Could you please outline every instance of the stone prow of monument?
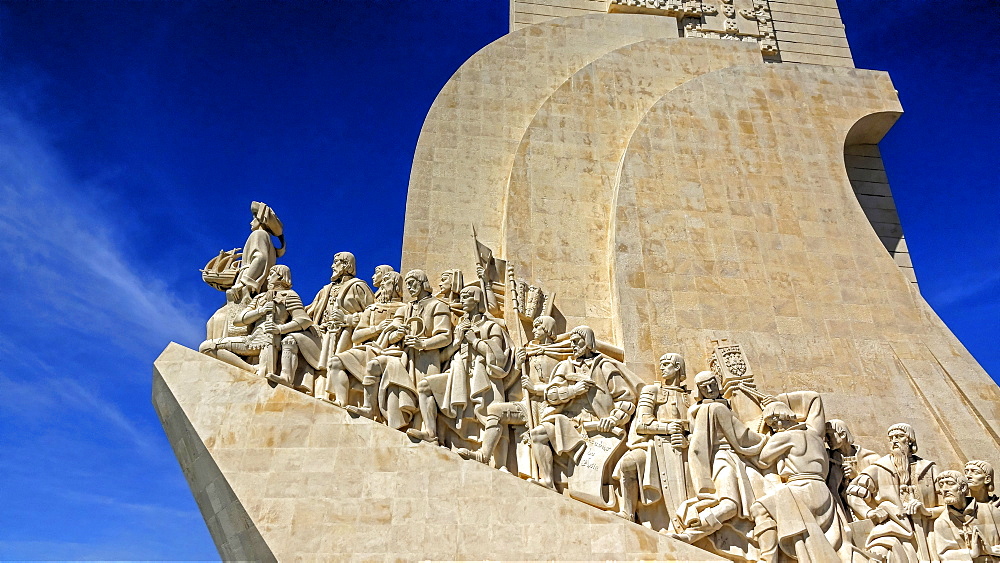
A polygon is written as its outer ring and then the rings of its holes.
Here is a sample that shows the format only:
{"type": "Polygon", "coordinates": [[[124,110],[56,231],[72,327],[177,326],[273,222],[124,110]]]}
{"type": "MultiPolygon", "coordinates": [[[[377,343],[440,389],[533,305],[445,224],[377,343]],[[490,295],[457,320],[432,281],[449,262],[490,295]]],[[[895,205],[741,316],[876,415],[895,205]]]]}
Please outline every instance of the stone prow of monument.
{"type": "Polygon", "coordinates": [[[405,434],[364,418],[352,418],[345,410],[262,378],[176,344],[170,344],[153,364],[153,403],[223,560],[287,561],[296,560],[589,560],[657,560],[713,561],[722,559],[705,551],[479,463],[470,462],[441,447],[411,441],[405,434]]]}

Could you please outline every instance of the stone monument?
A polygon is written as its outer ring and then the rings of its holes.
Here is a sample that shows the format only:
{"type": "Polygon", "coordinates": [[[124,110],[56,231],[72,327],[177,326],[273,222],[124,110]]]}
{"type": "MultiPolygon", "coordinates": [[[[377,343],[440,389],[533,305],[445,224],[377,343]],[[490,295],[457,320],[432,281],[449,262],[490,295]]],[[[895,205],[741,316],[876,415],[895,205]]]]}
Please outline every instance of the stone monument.
{"type": "Polygon", "coordinates": [[[993,493],[994,467],[1000,460],[1000,391],[919,295],[877,145],[902,111],[888,75],[854,68],[835,0],[511,0],[511,32],[478,52],[445,84],[425,119],[411,171],[400,269],[380,265],[368,286],[348,251],[335,253],[331,281],[306,305],[279,260],[285,250],[281,220],[269,206],[254,201],[252,231],[244,247],[219,253],[203,270],[204,281],[227,295],[197,353],[171,343],[154,364],[153,402],[223,558],[262,560],[606,560],[855,561],[1000,560],[1000,502],[993,493]]]}

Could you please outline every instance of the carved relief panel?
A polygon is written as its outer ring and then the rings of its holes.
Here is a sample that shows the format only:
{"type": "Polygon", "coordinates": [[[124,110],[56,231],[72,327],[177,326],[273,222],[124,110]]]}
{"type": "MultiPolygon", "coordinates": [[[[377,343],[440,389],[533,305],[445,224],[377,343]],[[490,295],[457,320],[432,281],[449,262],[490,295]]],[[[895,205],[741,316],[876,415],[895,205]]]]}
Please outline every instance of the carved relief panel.
{"type": "Polygon", "coordinates": [[[704,37],[753,42],[759,43],[763,55],[778,55],[778,50],[768,0],[719,0],[715,4],[698,0],[609,0],[608,11],[612,13],[640,13],[673,17],[677,19],[683,36],[694,37],[704,37]]]}

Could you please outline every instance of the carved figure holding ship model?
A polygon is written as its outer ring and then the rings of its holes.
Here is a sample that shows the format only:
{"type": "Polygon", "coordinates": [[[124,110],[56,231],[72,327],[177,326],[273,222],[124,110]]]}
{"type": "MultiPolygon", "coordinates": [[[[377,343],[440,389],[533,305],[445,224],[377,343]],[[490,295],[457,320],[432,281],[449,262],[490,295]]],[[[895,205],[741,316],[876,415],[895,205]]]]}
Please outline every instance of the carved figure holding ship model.
{"type": "Polygon", "coordinates": [[[349,381],[344,374],[344,365],[335,358],[337,354],[344,352],[353,346],[352,334],[359,321],[360,313],[373,302],[374,297],[371,290],[364,281],[356,277],[356,259],[351,252],[338,252],[334,256],[331,279],[317,294],[306,310],[322,335],[322,347],[319,360],[322,367],[326,368],[327,374],[337,374],[336,378],[327,379],[321,376],[315,382],[315,395],[320,398],[326,398],[331,394],[334,403],[343,406],[348,403],[349,381]]]}
{"type": "Polygon", "coordinates": [[[861,472],[848,488],[849,502],[854,512],[871,520],[875,524],[867,537],[866,549],[883,560],[891,557],[893,561],[913,562],[930,560],[931,554],[927,536],[931,529],[934,517],[941,513],[935,488],[937,472],[934,462],[917,457],[916,431],[909,424],[900,423],[889,427],[888,434],[891,452],[861,472]]]}
{"type": "Polygon", "coordinates": [[[492,402],[487,407],[481,448],[474,451],[464,448],[457,449],[457,453],[464,458],[487,464],[501,440],[506,429],[510,426],[527,426],[537,412],[531,412],[535,403],[530,397],[539,398],[543,392],[544,387],[557,363],[558,352],[566,347],[553,344],[555,335],[555,321],[552,317],[540,316],[533,321],[533,340],[526,349],[516,350],[515,361],[521,376],[521,384],[527,395],[523,401],[509,402],[492,402]]]}
{"type": "Polygon", "coordinates": [[[570,496],[607,509],[614,505],[606,499],[606,490],[617,455],[624,449],[625,427],[634,413],[641,381],[618,362],[596,351],[596,340],[593,330],[586,326],[578,326],[571,331],[572,357],[558,363],[542,394],[543,406],[540,424],[530,430],[531,452],[539,472],[537,484],[556,490],[556,461],[563,465],[570,496]]]}
{"type": "Polygon", "coordinates": [[[628,442],[629,451],[621,458],[615,471],[615,478],[619,481],[622,504],[618,516],[637,522],[637,513],[641,507],[649,514],[641,520],[651,522],[655,529],[666,529],[680,504],[689,497],[686,470],[689,425],[687,415],[691,402],[689,391],[681,385],[686,376],[684,359],[680,354],[668,353],[660,357],[661,382],[643,387],[640,393],[636,415],[631,424],[628,442]]]}
{"type": "Polygon", "coordinates": [[[248,347],[260,350],[260,361],[258,365],[258,374],[302,391],[311,391],[303,382],[309,379],[309,372],[319,368],[320,338],[297,293],[291,289],[292,285],[290,269],[283,265],[272,266],[267,279],[267,290],[257,295],[246,310],[237,317],[236,324],[255,326],[248,340],[248,347]],[[305,361],[305,366],[300,365],[300,359],[305,361]]]}
{"type": "Polygon", "coordinates": [[[233,287],[237,291],[244,290],[251,296],[256,295],[264,286],[271,269],[275,264],[277,259],[284,255],[286,248],[283,235],[283,226],[281,221],[269,206],[261,202],[251,202],[252,219],[250,224],[251,232],[242,249],[242,260],[233,287]],[[276,248],[271,240],[271,236],[278,237],[281,246],[276,248]]]}

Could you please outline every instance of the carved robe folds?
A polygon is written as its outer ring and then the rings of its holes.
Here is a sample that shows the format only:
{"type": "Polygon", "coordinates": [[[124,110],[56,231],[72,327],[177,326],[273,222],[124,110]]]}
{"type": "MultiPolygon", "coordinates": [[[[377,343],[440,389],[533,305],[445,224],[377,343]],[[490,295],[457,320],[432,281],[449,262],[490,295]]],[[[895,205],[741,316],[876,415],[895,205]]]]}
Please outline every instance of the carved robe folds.
{"type": "Polygon", "coordinates": [[[557,364],[551,380],[544,390],[544,396],[547,407],[543,409],[541,423],[548,428],[554,454],[559,455],[572,453],[572,458],[566,466],[567,486],[570,496],[598,507],[609,508],[615,504],[608,487],[615,461],[624,448],[625,426],[631,418],[642,383],[633,373],[616,361],[598,353],[588,358],[563,360],[557,364]],[[610,416],[618,420],[611,432],[598,432],[597,422],[610,416]],[[588,381],[593,383],[586,393],[574,396],[571,390],[573,383],[588,381]]]}
{"type": "Polygon", "coordinates": [[[360,279],[352,277],[346,280],[330,283],[323,287],[306,310],[315,324],[323,333],[321,353],[319,357],[320,365],[325,368],[331,356],[349,349],[353,346],[352,333],[359,319],[349,315],[356,315],[364,311],[373,302],[374,297],[368,285],[360,279]],[[332,318],[334,309],[342,312],[345,318],[343,324],[335,322],[332,318]]]}

